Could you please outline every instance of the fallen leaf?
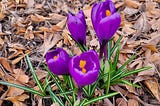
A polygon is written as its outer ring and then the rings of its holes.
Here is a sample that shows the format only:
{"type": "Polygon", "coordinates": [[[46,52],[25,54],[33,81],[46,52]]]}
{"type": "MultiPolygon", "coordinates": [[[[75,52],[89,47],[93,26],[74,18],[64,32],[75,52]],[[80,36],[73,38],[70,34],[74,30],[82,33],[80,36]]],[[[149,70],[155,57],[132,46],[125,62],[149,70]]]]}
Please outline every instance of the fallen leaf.
{"type": "Polygon", "coordinates": [[[154,79],[146,80],[145,83],[148,88],[160,103],[160,87],[157,79],[156,78],[152,78],[154,79]]]}
{"type": "Polygon", "coordinates": [[[3,67],[8,71],[12,73],[12,69],[11,66],[9,62],[6,58],[1,57],[0,60],[0,65],[1,63],[3,67]]]}
{"type": "Polygon", "coordinates": [[[143,45],[143,46],[149,49],[154,52],[158,52],[158,50],[154,45],[150,44],[147,44],[143,45]]]}
{"type": "Polygon", "coordinates": [[[137,100],[133,99],[129,99],[128,102],[128,106],[139,106],[139,104],[137,100]]]}
{"type": "Polygon", "coordinates": [[[36,22],[36,23],[41,22],[46,20],[50,20],[52,18],[48,18],[41,15],[36,14],[34,15],[29,16],[31,17],[31,21],[36,22]]]}
{"type": "Polygon", "coordinates": [[[41,79],[46,77],[47,76],[47,72],[43,70],[38,69],[36,70],[35,71],[37,76],[40,81],[41,79]]]}
{"type": "Polygon", "coordinates": [[[46,53],[49,49],[51,49],[55,44],[56,46],[56,44],[61,38],[62,37],[58,34],[56,34],[52,35],[54,34],[45,33],[44,38],[44,42],[42,46],[40,47],[40,51],[43,55],[44,57],[46,53]]]}
{"type": "Polygon", "coordinates": [[[22,69],[15,69],[13,70],[14,74],[11,74],[14,76],[15,80],[23,84],[24,84],[28,83],[30,78],[28,78],[30,77],[26,75],[22,69]]]}
{"type": "Polygon", "coordinates": [[[130,0],[125,0],[125,3],[128,7],[137,8],[141,5],[138,1],[130,0]]]}
{"type": "Polygon", "coordinates": [[[29,98],[29,96],[25,94],[22,94],[22,95],[11,97],[5,98],[5,100],[9,100],[10,101],[16,106],[26,106],[23,102],[24,100],[29,98]]]}
{"type": "Polygon", "coordinates": [[[122,98],[117,98],[116,101],[116,105],[119,106],[127,106],[127,102],[122,98]]]}

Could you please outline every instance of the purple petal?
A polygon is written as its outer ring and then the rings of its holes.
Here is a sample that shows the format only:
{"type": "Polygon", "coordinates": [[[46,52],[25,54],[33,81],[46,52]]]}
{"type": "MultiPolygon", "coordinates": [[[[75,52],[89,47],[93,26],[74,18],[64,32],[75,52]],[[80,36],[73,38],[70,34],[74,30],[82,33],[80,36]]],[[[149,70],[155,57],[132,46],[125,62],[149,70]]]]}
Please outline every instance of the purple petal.
{"type": "Polygon", "coordinates": [[[72,38],[81,44],[86,44],[86,26],[85,17],[81,14],[83,14],[80,10],[80,13],[75,16],[73,16],[73,15],[69,13],[67,22],[68,28],[72,36],[72,38]]]}
{"type": "Polygon", "coordinates": [[[64,74],[68,74],[69,72],[68,65],[70,58],[66,51],[61,48],[58,48],[55,50],[47,52],[46,57],[46,61],[47,65],[50,70],[51,71],[55,74],[60,75],[64,74]],[[57,56],[57,59],[54,59],[54,56],[57,56]]]}
{"type": "Polygon", "coordinates": [[[100,22],[97,29],[98,31],[97,30],[97,35],[99,39],[99,40],[102,44],[102,40],[106,40],[107,41],[111,39],[111,38],[114,34],[120,25],[121,19],[119,14],[118,13],[114,13],[113,15],[103,18],[100,22]]]}
{"type": "Polygon", "coordinates": [[[97,80],[100,67],[100,65],[97,53],[95,51],[91,50],[90,51],[82,53],[80,56],[74,56],[70,61],[69,66],[69,70],[71,75],[76,82],[79,87],[83,87],[83,86],[91,84],[97,80]],[[85,73],[83,73],[79,67],[79,64],[80,60],[85,60],[86,62],[86,64],[85,69],[88,71],[85,73]]]}
{"type": "Polygon", "coordinates": [[[78,18],[83,22],[81,23],[84,23],[86,27],[86,25],[85,16],[83,11],[81,9],[78,14],[75,16],[78,18]]]}

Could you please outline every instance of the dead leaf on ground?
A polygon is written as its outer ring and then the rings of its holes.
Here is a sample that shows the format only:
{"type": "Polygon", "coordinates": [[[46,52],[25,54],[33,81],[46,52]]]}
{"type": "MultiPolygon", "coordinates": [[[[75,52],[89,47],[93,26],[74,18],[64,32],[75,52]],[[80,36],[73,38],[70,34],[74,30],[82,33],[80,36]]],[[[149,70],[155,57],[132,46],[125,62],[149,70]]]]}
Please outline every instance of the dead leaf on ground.
{"type": "Polygon", "coordinates": [[[117,98],[116,101],[116,105],[119,106],[127,106],[127,102],[122,98],[117,98]]]}
{"type": "Polygon", "coordinates": [[[61,39],[61,36],[58,34],[53,34],[45,33],[44,38],[44,42],[42,46],[40,48],[40,52],[41,52],[44,57],[46,53],[46,52],[54,46],[55,46],[57,42],[61,39]]]}
{"type": "Polygon", "coordinates": [[[139,104],[137,100],[133,99],[129,99],[128,102],[128,106],[139,106],[139,104]]]}
{"type": "Polygon", "coordinates": [[[138,1],[130,0],[125,0],[125,3],[128,7],[137,8],[141,5],[138,1]]]}
{"type": "Polygon", "coordinates": [[[155,78],[154,78],[150,80],[146,80],[145,83],[148,88],[153,94],[160,103],[160,86],[157,79],[155,78]]]}
{"type": "Polygon", "coordinates": [[[8,60],[6,59],[8,58],[5,58],[1,57],[0,60],[0,65],[1,63],[3,67],[8,71],[12,73],[12,68],[8,60]]]}
{"type": "Polygon", "coordinates": [[[22,94],[22,95],[10,97],[5,98],[5,100],[8,100],[12,102],[15,106],[26,106],[23,102],[24,100],[29,98],[30,97],[26,94],[22,94]]]}
{"type": "Polygon", "coordinates": [[[30,77],[26,75],[22,69],[13,69],[14,74],[11,74],[14,76],[15,80],[23,84],[25,84],[29,82],[30,77]]]}

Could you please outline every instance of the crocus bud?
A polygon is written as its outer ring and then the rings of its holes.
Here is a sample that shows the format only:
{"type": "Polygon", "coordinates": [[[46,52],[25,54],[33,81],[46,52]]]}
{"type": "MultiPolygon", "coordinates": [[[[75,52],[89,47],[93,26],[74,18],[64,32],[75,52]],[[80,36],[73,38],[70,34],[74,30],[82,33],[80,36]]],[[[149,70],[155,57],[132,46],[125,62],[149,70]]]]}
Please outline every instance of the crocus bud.
{"type": "Polygon", "coordinates": [[[117,13],[114,5],[112,1],[110,0],[106,0],[105,2],[101,2],[97,4],[93,4],[95,5],[92,7],[91,17],[93,26],[99,40],[100,44],[104,43],[104,44],[109,41],[117,30],[120,25],[121,19],[120,15],[117,13]]]}
{"type": "Polygon", "coordinates": [[[95,51],[91,50],[90,51],[84,52],[80,55],[79,56],[75,56],[70,60],[69,65],[69,71],[71,75],[77,84],[80,88],[86,85],[87,85],[91,84],[97,80],[99,74],[100,66],[100,65],[97,53],[95,51]]]}
{"type": "Polygon", "coordinates": [[[71,37],[77,42],[82,45],[85,45],[86,43],[86,23],[84,14],[82,10],[81,9],[77,15],[74,15],[70,13],[69,12],[67,22],[68,28],[71,34],[71,37]]]}
{"type": "Polygon", "coordinates": [[[70,58],[66,51],[61,48],[57,48],[56,50],[50,51],[46,53],[46,59],[47,65],[51,72],[52,72],[57,75],[69,74],[68,64],[70,60],[70,58]]]}

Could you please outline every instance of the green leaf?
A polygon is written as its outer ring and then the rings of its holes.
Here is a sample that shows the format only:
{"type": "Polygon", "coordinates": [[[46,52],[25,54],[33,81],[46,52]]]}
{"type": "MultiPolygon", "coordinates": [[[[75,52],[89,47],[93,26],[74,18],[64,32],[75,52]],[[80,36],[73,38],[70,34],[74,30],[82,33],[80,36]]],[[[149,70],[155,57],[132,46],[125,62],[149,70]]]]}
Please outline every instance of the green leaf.
{"type": "MultiPolygon", "coordinates": [[[[114,71],[116,70],[117,65],[119,57],[120,51],[120,45],[118,45],[118,46],[115,57],[114,57],[113,70],[114,71]]],[[[113,73],[114,73],[114,72],[113,72],[113,73]]]]}
{"type": "Polygon", "coordinates": [[[15,84],[2,81],[0,81],[0,84],[8,86],[16,87],[17,88],[22,89],[31,93],[36,94],[43,97],[46,96],[45,94],[41,93],[36,90],[23,86],[15,84]]]}
{"type": "Polygon", "coordinates": [[[122,74],[120,78],[123,78],[130,75],[143,71],[147,70],[153,67],[144,67],[142,68],[136,69],[128,72],[124,74],[122,74]]]}
{"type": "MultiPolygon", "coordinates": [[[[64,90],[63,89],[55,77],[50,71],[47,67],[46,65],[43,65],[45,69],[54,81],[55,83],[62,93],[64,93],[64,90]]],[[[69,98],[65,93],[64,95],[65,99],[69,102],[68,103],[72,106],[72,104],[69,98]]]]}
{"type": "Polygon", "coordinates": [[[28,64],[30,68],[30,70],[34,79],[41,91],[45,94],[44,88],[42,86],[35,72],[31,62],[27,53],[26,57],[28,64]]]}
{"type": "Polygon", "coordinates": [[[98,98],[94,98],[90,100],[89,100],[82,105],[85,106],[94,102],[98,101],[99,100],[103,100],[103,99],[111,97],[116,95],[120,93],[117,92],[113,92],[115,93],[110,93],[102,96],[96,97],[98,98]]]}
{"type": "Polygon", "coordinates": [[[119,68],[116,73],[118,73],[125,68],[127,64],[131,62],[136,56],[137,55],[134,55],[132,56],[119,68]]]}
{"type": "MultiPolygon", "coordinates": [[[[52,87],[51,89],[50,85],[48,85],[47,90],[48,90],[51,97],[52,101],[56,103],[56,102],[59,103],[60,106],[65,106],[61,100],[52,92],[52,87]]],[[[46,77],[46,82],[49,83],[48,79],[46,77]]]]}
{"type": "Polygon", "coordinates": [[[120,36],[120,38],[119,38],[111,49],[110,52],[110,56],[112,56],[113,52],[114,52],[118,45],[120,45],[120,42],[123,37],[124,36],[120,36]]]}
{"type": "Polygon", "coordinates": [[[135,87],[140,88],[140,86],[136,84],[134,84],[126,80],[120,80],[120,83],[125,84],[130,86],[134,86],[135,87]]]}

